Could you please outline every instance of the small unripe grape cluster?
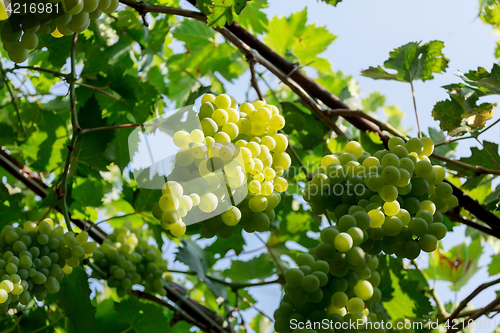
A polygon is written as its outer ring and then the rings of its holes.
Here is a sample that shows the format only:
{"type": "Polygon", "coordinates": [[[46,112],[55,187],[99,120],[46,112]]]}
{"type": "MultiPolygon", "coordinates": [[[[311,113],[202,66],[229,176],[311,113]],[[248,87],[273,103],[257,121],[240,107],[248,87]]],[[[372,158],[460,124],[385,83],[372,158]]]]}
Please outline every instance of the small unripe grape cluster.
{"type": "Polygon", "coordinates": [[[12,1],[10,11],[0,14],[5,21],[0,21],[0,38],[3,44],[4,49],[8,52],[9,58],[16,63],[24,62],[28,57],[29,51],[37,48],[40,34],[50,34],[54,37],[58,38],[63,36],[82,32],[88,28],[90,24],[90,20],[94,20],[99,18],[103,12],[108,14],[113,12],[119,7],[119,0],[42,0],[37,2],[29,1],[12,1]]]}
{"type": "Polygon", "coordinates": [[[305,187],[303,197],[311,206],[313,212],[321,214],[328,210],[333,214],[339,228],[344,231],[351,227],[360,227],[367,237],[363,240],[363,248],[367,253],[376,254],[383,251],[387,254],[396,254],[399,258],[416,259],[421,251],[430,252],[436,250],[439,240],[445,237],[447,229],[443,222],[443,213],[458,205],[458,200],[452,193],[452,186],[444,182],[445,172],[441,166],[433,166],[429,159],[435,146],[430,138],[413,138],[405,143],[402,139],[394,137],[388,141],[389,150],[380,150],[372,156],[363,150],[359,143],[352,141],[346,145],[345,152],[325,156],[313,179],[305,187]],[[356,215],[363,215],[363,226],[358,226],[359,220],[356,215]]]}
{"type": "Polygon", "coordinates": [[[107,238],[101,246],[94,253],[91,259],[93,263],[99,270],[94,272],[94,276],[100,278],[105,278],[109,286],[116,289],[118,296],[123,297],[131,290],[133,285],[141,285],[145,287],[145,292],[162,295],[166,295],[163,287],[166,277],[165,273],[168,269],[167,261],[163,259],[161,251],[153,245],[148,243],[148,239],[143,237],[143,230],[140,228],[133,228],[128,221],[120,228],[116,228],[107,238]]]}
{"type": "Polygon", "coordinates": [[[63,278],[65,274],[71,274],[72,268],[79,265],[81,259],[90,255],[95,249],[97,245],[93,242],[88,242],[88,235],[85,231],[75,237],[73,233],[65,233],[62,226],[55,226],[51,219],[45,219],[39,223],[27,222],[22,227],[4,226],[0,233],[0,311],[5,311],[10,308],[15,308],[18,304],[27,305],[33,296],[40,302],[49,294],[56,294],[60,289],[59,281],[63,278]]]}
{"type": "Polygon", "coordinates": [[[163,190],[163,195],[153,209],[153,215],[160,220],[162,227],[171,231],[172,235],[179,237],[185,233],[186,223],[182,220],[190,213],[197,216],[206,214],[201,229],[201,236],[208,238],[218,235],[226,238],[232,235],[234,226],[241,225],[249,232],[269,230],[270,222],[274,220],[274,209],[281,200],[280,193],[287,190],[288,183],[281,175],[291,166],[291,158],[286,152],[288,140],[284,134],[278,132],[285,126],[285,121],[278,108],[260,101],[238,105],[234,99],[224,94],[216,96],[208,93],[202,97],[202,104],[198,116],[202,129],[195,129],[190,132],[178,131],[173,136],[173,143],[180,148],[176,155],[174,167],[163,190]]]}
{"type": "MultiPolygon", "coordinates": [[[[297,268],[292,268],[286,271],[285,276],[286,282],[284,286],[285,293],[279,307],[274,313],[275,321],[275,330],[279,333],[296,333],[290,327],[291,319],[303,323],[310,321],[312,323],[323,322],[324,318],[333,323],[351,321],[357,324],[378,321],[378,317],[374,313],[370,313],[371,306],[381,300],[381,293],[378,287],[380,280],[380,276],[376,270],[378,266],[378,257],[365,254],[362,249],[358,247],[345,251],[346,247],[342,235],[336,226],[322,230],[321,236],[323,243],[311,252],[312,254],[302,253],[296,259],[297,268]]],[[[320,332],[336,332],[327,329],[320,332]]],[[[313,329],[311,333],[317,333],[313,329]]]]}

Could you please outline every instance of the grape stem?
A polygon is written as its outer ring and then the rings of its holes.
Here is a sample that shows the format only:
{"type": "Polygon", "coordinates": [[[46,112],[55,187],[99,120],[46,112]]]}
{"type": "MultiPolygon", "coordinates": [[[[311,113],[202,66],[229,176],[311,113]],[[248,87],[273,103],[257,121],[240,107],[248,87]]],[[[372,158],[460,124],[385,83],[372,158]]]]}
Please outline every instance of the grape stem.
{"type": "Polygon", "coordinates": [[[262,94],[258,85],[258,82],[256,78],[255,67],[256,62],[254,58],[251,56],[247,56],[247,60],[248,62],[251,75],[250,81],[252,86],[256,92],[260,100],[264,101],[264,98],[262,94]]]}
{"type": "Polygon", "coordinates": [[[75,154],[78,136],[81,129],[79,125],[77,117],[75,84],[76,80],[76,45],[78,38],[77,32],[73,37],[70,56],[71,70],[71,75],[67,79],[70,85],[70,100],[72,132],[72,137],[68,146],[68,151],[59,189],[60,208],[65,220],[68,231],[72,231],[70,215],[69,215],[66,198],[67,194],[68,181],[71,163],[75,154]]]}
{"type": "Polygon", "coordinates": [[[453,211],[448,211],[446,214],[449,218],[457,222],[459,222],[466,225],[476,229],[484,233],[500,239],[500,231],[497,229],[492,229],[473,221],[464,218],[458,214],[453,211]]]}
{"type": "Polygon", "coordinates": [[[267,247],[268,252],[278,268],[281,272],[283,277],[285,276],[285,271],[284,269],[277,259],[273,251],[269,245],[257,234],[254,235],[267,247]]]}
{"type": "Polygon", "coordinates": [[[421,138],[422,138],[422,134],[420,125],[419,120],[419,118],[417,110],[415,94],[413,83],[411,80],[410,83],[412,95],[413,102],[416,119],[416,121],[418,129],[418,137],[421,138]]]}
{"type": "MultiPolygon", "coordinates": [[[[247,282],[249,283],[230,282],[208,275],[204,275],[209,279],[213,281],[227,286],[234,290],[242,289],[247,288],[275,284],[284,284],[284,276],[279,276],[276,279],[268,281],[261,281],[253,283],[247,282]]],[[[189,275],[197,275],[197,273],[193,271],[170,270],[167,272],[189,275]]]]}
{"type": "Polygon", "coordinates": [[[498,279],[484,283],[479,286],[468,296],[463,300],[460,303],[457,307],[446,320],[451,323],[452,321],[460,316],[460,312],[466,307],[468,303],[480,293],[484,290],[499,283],[500,283],[500,278],[498,279]]]}
{"type": "Polygon", "coordinates": [[[475,135],[471,135],[466,137],[462,137],[454,139],[444,141],[437,144],[435,146],[447,145],[451,143],[467,139],[476,138],[480,137],[478,136],[480,135],[487,131],[500,122],[500,118],[498,119],[486,128],[481,131],[477,132],[477,134],[475,135]]]}

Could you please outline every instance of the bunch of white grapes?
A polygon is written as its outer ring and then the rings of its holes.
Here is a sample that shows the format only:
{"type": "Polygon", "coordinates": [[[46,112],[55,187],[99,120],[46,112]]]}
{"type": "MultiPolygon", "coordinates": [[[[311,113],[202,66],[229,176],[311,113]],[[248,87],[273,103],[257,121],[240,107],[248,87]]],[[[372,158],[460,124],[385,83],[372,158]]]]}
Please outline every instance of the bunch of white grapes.
{"type": "Polygon", "coordinates": [[[60,289],[59,281],[67,274],[71,273],[73,267],[78,266],[83,258],[90,256],[96,248],[96,243],[88,241],[88,232],[82,232],[76,236],[71,232],[65,233],[62,226],[55,227],[52,219],[45,219],[39,223],[27,222],[22,226],[15,227],[8,225],[2,228],[0,235],[0,310],[5,312],[8,308],[15,308],[18,304],[27,305],[34,295],[38,301],[44,300],[48,293],[53,294],[57,293],[60,289]]]}
{"type": "Polygon", "coordinates": [[[98,267],[99,271],[94,271],[94,275],[99,278],[105,278],[109,286],[116,289],[118,296],[123,297],[131,290],[133,285],[140,285],[144,286],[146,292],[165,296],[165,291],[163,287],[167,275],[165,273],[168,269],[167,261],[163,259],[161,251],[153,245],[148,243],[147,238],[142,237],[144,231],[140,228],[133,228],[129,222],[125,222],[123,227],[114,229],[113,233],[109,235],[100,248],[95,251],[91,258],[94,265],[98,267]]]}
{"type": "Polygon", "coordinates": [[[388,141],[389,150],[380,150],[372,156],[363,150],[359,143],[352,141],[346,145],[345,152],[326,156],[322,160],[315,176],[305,187],[303,198],[310,203],[314,212],[320,214],[328,210],[333,213],[338,228],[344,233],[352,227],[358,227],[356,214],[368,217],[369,223],[363,223],[363,248],[367,253],[376,254],[383,251],[387,254],[394,254],[399,257],[410,259],[416,259],[421,251],[430,252],[436,250],[439,240],[445,237],[447,229],[443,222],[443,213],[458,205],[458,200],[452,193],[452,187],[444,182],[445,172],[441,166],[432,165],[429,159],[435,146],[430,138],[413,138],[405,143],[402,139],[395,137],[388,141]]]}
{"type": "Polygon", "coordinates": [[[104,13],[113,13],[119,7],[119,0],[39,0],[37,1],[12,1],[9,7],[0,6],[0,18],[5,20],[0,23],[0,38],[4,48],[8,53],[10,59],[17,63],[24,62],[28,57],[30,50],[35,49],[38,45],[40,34],[50,34],[56,38],[82,32],[88,28],[90,24],[90,20],[96,20],[104,13]]]}
{"type": "MultiPolygon", "coordinates": [[[[320,246],[311,252],[315,255],[303,253],[298,256],[296,260],[297,268],[292,268],[286,271],[285,276],[286,282],[284,286],[285,293],[279,307],[274,314],[275,320],[275,330],[279,333],[296,333],[300,330],[292,330],[290,323],[294,320],[302,324],[311,323],[322,323],[326,319],[331,323],[354,322],[357,326],[355,331],[363,331],[367,324],[379,321],[377,315],[370,312],[370,308],[381,299],[381,292],[377,287],[380,282],[380,276],[376,270],[379,262],[377,257],[367,254],[359,247],[361,239],[357,238],[356,247],[348,250],[341,238],[336,238],[341,234],[337,227],[329,227],[321,233],[322,244],[333,245],[331,251],[325,252],[320,246]]],[[[308,333],[335,333],[334,327],[320,330],[311,329],[308,333]]]]}
{"type": "Polygon", "coordinates": [[[274,209],[279,203],[281,199],[280,193],[287,190],[288,183],[281,175],[291,166],[291,159],[287,152],[288,140],[286,136],[278,132],[285,126],[285,121],[278,108],[260,101],[238,105],[234,99],[225,94],[217,95],[207,94],[202,97],[202,103],[198,117],[202,128],[190,131],[177,131],[173,137],[174,144],[181,149],[176,153],[175,166],[163,190],[163,195],[153,209],[153,215],[161,221],[161,225],[177,237],[182,236],[186,229],[186,223],[182,221],[190,211],[194,214],[207,214],[206,221],[202,222],[200,234],[204,237],[210,238],[216,235],[226,238],[232,235],[234,226],[241,225],[249,232],[266,231],[274,219],[274,209]]]}

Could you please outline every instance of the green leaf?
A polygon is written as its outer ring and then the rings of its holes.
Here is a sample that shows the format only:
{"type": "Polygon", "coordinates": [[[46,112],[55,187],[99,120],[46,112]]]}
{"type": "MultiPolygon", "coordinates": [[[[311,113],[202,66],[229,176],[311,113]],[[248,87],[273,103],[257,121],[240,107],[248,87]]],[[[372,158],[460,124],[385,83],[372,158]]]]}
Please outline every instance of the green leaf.
{"type": "Polygon", "coordinates": [[[192,270],[196,272],[199,281],[204,282],[216,297],[222,297],[225,299],[227,296],[227,289],[221,284],[208,279],[206,275],[213,263],[213,259],[208,257],[206,253],[199,246],[199,245],[190,239],[182,239],[181,241],[183,245],[177,252],[176,259],[177,260],[185,264],[192,270]]]}
{"type": "MultiPolygon", "coordinates": [[[[109,163],[109,159],[105,155],[107,144],[112,141],[114,135],[113,131],[97,131],[83,134],[78,141],[78,162],[84,162],[92,168],[98,171],[104,171],[109,163]]],[[[106,126],[107,125],[106,120],[102,118],[101,108],[98,105],[96,98],[92,97],[88,99],[84,105],[79,108],[78,113],[81,128],[90,128],[106,126]]]]}
{"type": "Polygon", "coordinates": [[[255,332],[256,333],[268,333],[272,325],[271,321],[265,316],[261,313],[259,312],[249,325],[255,332]]]}
{"type": "Polygon", "coordinates": [[[495,143],[487,141],[483,141],[484,148],[480,149],[477,147],[471,147],[471,157],[460,158],[460,162],[464,162],[469,164],[482,166],[489,169],[499,169],[498,164],[500,164],[499,145],[495,143]]]}
{"type": "Polygon", "coordinates": [[[479,269],[479,259],[482,255],[483,247],[481,244],[481,239],[477,238],[468,245],[466,243],[462,243],[445,252],[441,247],[430,255],[430,263],[428,268],[423,271],[429,279],[443,280],[446,281],[451,282],[450,289],[455,291],[461,289],[476,274],[479,269]]]}
{"type": "Polygon", "coordinates": [[[465,110],[461,107],[459,103],[453,100],[444,100],[436,103],[432,111],[432,115],[434,119],[440,122],[440,128],[445,131],[448,131],[450,135],[456,135],[456,136],[464,134],[465,130],[461,128],[462,121],[466,116],[465,110]]]}
{"type": "Polygon", "coordinates": [[[261,10],[268,7],[268,0],[252,0],[248,1],[246,6],[240,15],[235,17],[234,21],[240,24],[244,28],[256,34],[261,34],[267,31],[268,21],[267,15],[261,10]]]}
{"type": "Polygon", "coordinates": [[[230,238],[226,239],[220,238],[216,238],[215,242],[205,248],[204,250],[213,255],[218,254],[222,257],[224,257],[226,253],[232,250],[235,251],[235,254],[238,255],[242,252],[245,245],[246,245],[245,240],[242,235],[241,228],[235,227],[234,233],[230,238]]]}
{"type": "Polygon", "coordinates": [[[231,267],[223,271],[223,276],[228,278],[235,282],[244,282],[249,281],[254,279],[263,280],[274,275],[277,272],[271,258],[268,253],[264,253],[259,256],[251,259],[247,261],[239,261],[235,260],[231,262],[231,267]]]}
{"type": "Polygon", "coordinates": [[[302,65],[312,66],[321,72],[332,73],[329,61],[317,56],[325,51],[328,46],[337,38],[324,27],[318,27],[314,24],[307,25],[307,8],[302,11],[291,14],[289,17],[278,18],[276,15],[269,23],[268,32],[264,38],[266,45],[292,62],[298,62],[302,65]]]}
{"type": "Polygon", "coordinates": [[[103,189],[101,180],[90,177],[85,178],[79,177],[74,181],[71,194],[72,198],[76,201],[73,202],[82,208],[89,207],[97,207],[101,206],[102,202],[103,193],[103,189]]]}
{"type": "Polygon", "coordinates": [[[488,267],[488,272],[490,277],[491,276],[496,275],[500,273],[500,254],[495,254],[491,256],[492,259],[488,267]]]}
{"type": "Polygon", "coordinates": [[[500,67],[498,64],[494,64],[490,72],[479,66],[476,71],[470,71],[465,74],[459,73],[463,80],[468,84],[477,87],[480,91],[486,95],[496,94],[500,94],[500,67]]]}
{"type": "Polygon", "coordinates": [[[211,27],[223,27],[227,24],[231,24],[234,18],[234,14],[239,15],[246,5],[247,0],[198,0],[197,4],[201,9],[201,10],[207,14],[207,24],[211,27]]]}
{"type": "Polygon", "coordinates": [[[384,149],[384,147],[383,143],[378,134],[379,133],[366,131],[367,132],[360,131],[360,143],[365,150],[366,151],[372,154],[373,154],[378,151],[384,149]]]}
{"type": "Polygon", "coordinates": [[[165,315],[164,308],[158,306],[152,303],[148,303],[142,302],[133,297],[128,297],[128,298],[115,305],[115,309],[118,315],[119,320],[126,323],[138,333],[156,333],[171,332],[168,322],[167,316],[165,315]]]}
{"type": "Polygon", "coordinates": [[[321,0],[323,1],[327,3],[327,4],[331,4],[331,5],[335,6],[343,0],[321,0]]]}
{"type": "Polygon", "coordinates": [[[67,333],[78,333],[95,332],[96,330],[95,317],[95,309],[92,305],[90,299],[90,294],[91,292],[88,283],[88,277],[83,267],[76,267],[70,275],[65,277],[61,282],[61,289],[56,295],[59,306],[63,311],[68,320],[67,323],[67,333]]]}
{"type": "Polygon", "coordinates": [[[396,49],[389,54],[390,58],[384,62],[384,68],[396,70],[397,74],[391,74],[387,72],[380,66],[372,67],[361,72],[363,76],[369,77],[375,79],[393,80],[411,83],[416,80],[426,81],[434,78],[432,73],[443,73],[446,69],[449,61],[442,52],[445,43],[436,40],[420,45],[422,42],[411,42],[396,49]]]}
{"type": "Polygon", "coordinates": [[[368,97],[362,100],[363,110],[366,112],[375,112],[386,103],[386,97],[380,94],[380,92],[372,92],[368,97]]]}

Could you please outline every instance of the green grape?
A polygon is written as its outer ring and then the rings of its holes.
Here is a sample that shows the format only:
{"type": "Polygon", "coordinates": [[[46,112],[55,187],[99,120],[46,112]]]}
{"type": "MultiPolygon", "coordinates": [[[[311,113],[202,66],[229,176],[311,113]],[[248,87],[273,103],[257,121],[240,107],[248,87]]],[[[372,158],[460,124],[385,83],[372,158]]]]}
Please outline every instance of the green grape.
{"type": "Polygon", "coordinates": [[[433,216],[429,211],[420,209],[415,216],[416,217],[424,219],[427,223],[429,226],[432,222],[433,224],[433,216]]]}
{"type": "Polygon", "coordinates": [[[403,251],[405,258],[412,260],[416,259],[420,253],[420,247],[417,241],[413,240],[408,240],[404,245],[403,251]]]}
{"type": "Polygon", "coordinates": [[[419,155],[421,154],[424,148],[424,144],[423,143],[420,139],[416,138],[411,138],[406,144],[405,146],[409,152],[413,152],[419,155]]]}
{"type": "Polygon", "coordinates": [[[241,212],[238,208],[233,206],[229,208],[226,212],[224,212],[221,216],[223,223],[229,226],[234,226],[240,222],[241,218],[241,212]]]}
{"type": "Polygon", "coordinates": [[[347,232],[351,237],[353,241],[353,246],[359,246],[363,242],[364,238],[363,230],[357,227],[352,227],[348,229],[347,232]]]}
{"type": "Polygon", "coordinates": [[[335,238],[339,233],[340,233],[338,229],[334,227],[330,227],[323,229],[321,232],[321,238],[322,242],[332,244],[333,246],[335,238]]]}
{"type": "Polygon", "coordinates": [[[395,146],[392,150],[391,148],[391,153],[395,154],[398,158],[403,158],[407,156],[408,156],[408,150],[402,145],[397,145],[399,146],[395,146]]]}
{"type": "Polygon", "coordinates": [[[422,155],[429,156],[433,153],[434,149],[434,143],[432,139],[428,137],[422,137],[421,140],[423,144],[423,149],[421,153],[422,155]]]}
{"type": "Polygon", "coordinates": [[[305,277],[304,277],[301,282],[301,286],[303,290],[310,294],[316,292],[320,286],[320,282],[318,278],[314,275],[309,275],[305,277]]]}
{"type": "Polygon", "coordinates": [[[213,104],[210,102],[205,102],[200,106],[200,110],[198,114],[198,117],[200,120],[201,121],[206,118],[211,118],[212,115],[215,110],[213,104]]]}
{"type": "Polygon", "coordinates": [[[388,216],[394,216],[398,214],[400,209],[400,205],[398,201],[393,201],[389,202],[385,202],[383,206],[384,213],[388,216]]]}
{"type": "Polygon", "coordinates": [[[398,218],[394,216],[392,216],[386,218],[384,224],[383,223],[383,228],[385,235],[390,236],[394,236],[398,235],[401,231],[403,227],[403,225],[402,221],[398,218]]]}
{"type": "Polygon", "coordinates": [[[373,295],[373,288],[372,284],[368,281],[365,280],[363,281],[360,280],[354,287],[353,289],[356,296],[365,301],[369,300],[373,295]]]}
{"type": "Polygon", "coordinates": [[[382,199],[383,200],[387,202],[395,201],[396,200],[398,195],[398,191],[396,187],[392,185],[385,185],[381,190],[379,193],[379,195],[382,199]]]}
{"type": "Polygon", "coordinates": [[[305,276],[303,272],[297,268],[293,268],[288,270],[285,273],[285,277],[286,281],[289,285],[293,287],[300,287],[305,276]]]}
{"type": "Polygon", "coordinates": [[[341,217],[338,222],[337,225],[339,227],[340,231],[346,231],[351,228],[354,227],[356,227],[356,218],[350,215],[345,215],[341,217]]]}
{"type": "Polygon", "coordinates": [[[289,168],[291,164],[291,159],[289,155],[285,152],[281,152],[279,153],[275,153],[273,156],[273,167],[274,165],[276,171],[280,171],[285,170],[289,168]]]}
{"type": "Polygon", "coordinates": [[[397,212],[396,217],[400,219],[402,223],[403,226],[407,226],[410,223],[411,217],[409,213],[406,209],[400,209],[398,213],[397,212]]]}
{"type": "Polygon", "coordinates": [[[365,306],[364,302],[361,298],[357,297],[350,298],[347,304],[347,309],[349,313],[363,312],[365,306]]]}
{"type": "Polygon", "coordinates": [[[25,32],[22,37],[20,45],[26,49],[30,50],[36,48],[36,47],[38,44],[38,37],[35,33],[25,32]]]}
{"type": "MultiPolygon", "coordinates": [[[[200,123],[202,129],[205,136],[212,136],[217,133],[218,126],[216,122],[213,119],[209,118],[203,118],[200,123]]],[[[182,141],[178,143],[186,147],[189,143],[188,142],[185,146],[185,141],[182,141]]]]}
{"type": "Polygon", "coordinates": [[[384,213],[379,210],[375,209],[368,211],[368,215],[370,218],[370,227],[375,228],[382,226],[385,221],[385,218],[384,213]]]}
{"type": "Polygon", "coordinates": [[[446,205],[451,208],[456,207],[458,204],[458,198],[456,196],[452,195],[446,199],[446,205]]]}
{"type": "Polygon", "coordinates": [[[406,197],[404,204],[404,208],[408,211],[410,215],[415,215],[420,209],[420,202],[417,198],[411,197],[407,198],[406,197]]]}
{"type": "Polygon", "coordinates": [[[393,137],[389,139],[388,144],[389,149],[391,150],[395,147],[399,145],[404,146],[405,144],[404,140],[398,137],[393,137]]]}
{"type": "Polygon", "coordinates": [[[428,233],[434,236],[437,240],[441,240],[442,239],[446,236],[447,232],[447,230],[446,226],[442,223],[438,222],[433,222],[428,228],[428,233]]]}
{"type": "Polygon", "coordinates": [[[262,212],[267,208],[268,204],[267,199],[265,196],[261,195],[256,195],[248,201],[248,206],[252,212],[257,213],[262,212]]]}
{"type": "Polygon", "coordinates": [[[353,155],[357,158],[359,158],[363,153],[363,149],[361,145],[357,142],[355,141],[351,141],[347,143],[344,149],[346,153],[352,154],[353,155]]]}
{"type": "Polygon", "coordinates": [[[349,300],[347,295],[343,292],[339,291],[333,294],[331,298],[331,304],[336,308],[343,308],[346,306],[347,306],[349,300]]]}
{"type": "Polygon", "coordinates": [[[432,165],[431,163],[427,161],[421,160],[422,161],[418,161],[415,166],[415,173],[417,177],[424,177],[424,178],[433,171],[432,165]]]}
{"type": "Polygon", "coordinates": [[[384,168],[391,166],[397,168],[400,166],[400,161],[398,156],[392,153],[387,153],[383,158],[382,157],[381,164],[384,168]]]}
{"type": "Polygon", "coordinates": [[[354,266],[358,266],[363,264],[365,260],[365,253],[360,247],[356,246],[353,246],[346,254],[347,261],[350,265],[354,266]]]}
{"type": "Polygon", "coordinates": [[[438,240],[434,235],[430,234],[424,234],[418,241],[418,243],[421,249],[425,252],[432,252],[436,250],[438,245],[438,240]]]}
{"type": "Polygon", "coordinates": [[[231,107],[231,97],[225,94],[221,94],[217,96],[216,97],[214,101],[213,101],[217,108],[222,109],[227,109],[231,107]]]}
{"type": "Polygon", "coordinates": [[[343,233],[340,233],[336,236],[334,241],[334,245],[337,250],[341,252],[345,252],[349,251],[352,247],[353,245],[353,241],[351,236],[347,233],[341,232],[343,233]]]}
{"type": "Polygon", "coordinates": [[[409,224],[409,227],[413,234],[419,237],[420,237],[427,233],[428,229],[428,224],[424,219],[420,218],[417,217],[412,219],[409,224]]]}
{"type": "Polygon", "coordinates": [[[261,232],[263,232],[269,229],[270,223],[271,222],[268,216],[263,212],[258,212],[260,213],[253,213],[252,216],[252,220],[250,224],[254,231],[261,232]]]}
{"type": "Polygon", "coordinates": [[[365,211],[360,211],[352,214],[353,216],[356,220],[356,224],[360,229],[365,230],[369,228],[371,222],[370,217],[365,211]]]}

